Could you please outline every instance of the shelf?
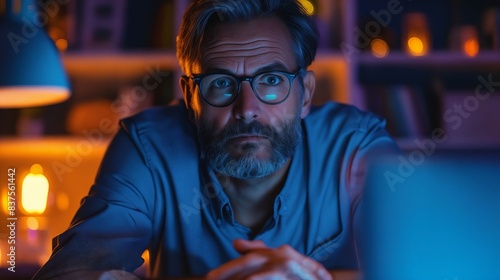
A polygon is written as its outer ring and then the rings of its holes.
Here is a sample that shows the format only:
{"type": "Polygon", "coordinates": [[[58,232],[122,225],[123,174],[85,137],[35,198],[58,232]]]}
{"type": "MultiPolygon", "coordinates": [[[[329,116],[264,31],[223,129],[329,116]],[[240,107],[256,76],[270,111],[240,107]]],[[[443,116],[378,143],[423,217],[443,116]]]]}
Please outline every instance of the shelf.
{"type": "MultiPolygon", "coordinates": [[[[111,78],[116,77],[127,78],[134,77],[137,73],[142,74],[146,73],[148,67],[154,68],[158,67],[162,69],[179,70],[178,62],[174,51],[145,51],[143,52],[101,53],[87,52],[70,52],[62,54],[63,63],[68,73],[72,75],[78,76],[102,78],[104,76],[111,78]]],[[[344,57],[338,52],[319,50],[313,65],[338,64],[346,63],[344,57]]]]}
{"type": "Polygon", "coordinates": [[[393,53],[383,58],[378,58],[369,53],[364,53],[358,56],[358,60],[359,64],[367,66],[390,66],[435,68],[446,69],[457,67],[466,67],[469,69],[479,69],[483,70],[492,69],[500,70],[500,52],[480,52],[476,57],[469,57],[464,54],[456,52],[436,52],[420,57],[415,57],[401,52],[393,53]]]}
{"type": "Polygon", "coordinates": [[[358,57],[356,72],[357,74],[357,82],[365,85],[396,84],[404,84],[423,85],[431,83],[434,80],[440,80],[445,87],[451,89],[475,89],[479,83],[478,76],[486,77],[493,76],[492,80],[497,81],[500,77],[500,53],[496,52],[483,52],[474,57],[468,57],[460,53],[450,52],[435,52],[425,56],[415,57],[414,57],[401,52],[397,53],[393,53],[386,57],[382,58],[378,58],[368,53],[364,53],[358,57]]]}
{"type": "Polygon", "coordinates": [[[158,69],[164,70],[176,71],[179,67],[174,51],[151,51],[149,52],[98,53],[90,52],[63,53],[62,57],[63,63],[70,76],[83,77],[90,79],[94,78],[119,79],[132,79],[144,76],[158,69]]]}
{"type": "MultiPolygon", "coordinates": [[[[111,78],[120,77],[125,79],[133,77],[137,74],[142,74],[146,73],[148,67],[174,70],[180,70],[176,56],[174,51],[145,51],[143,52],[102,53],[86,52],[70,52],[62,54],[63,63],[68,73],[72,75],[79,76],[100,78],[107,77],[111,78]]],[[[344,57],[338,52],[319,50],[313,65],[341,64],[345,63],[344,57]]]]}

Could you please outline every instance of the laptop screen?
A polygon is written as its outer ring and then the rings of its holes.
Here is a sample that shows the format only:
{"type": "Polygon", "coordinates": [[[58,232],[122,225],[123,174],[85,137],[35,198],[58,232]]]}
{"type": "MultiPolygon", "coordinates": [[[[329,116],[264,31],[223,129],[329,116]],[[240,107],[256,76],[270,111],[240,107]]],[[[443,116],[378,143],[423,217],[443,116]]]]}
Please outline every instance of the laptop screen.
{"type": "Polygon", "coordinates": [[[451,280],[474,279],[500,279],[500,151],[443,151],[428,155],[414,152],[402,155],[397,158],[385,159],[373,163],[366,180],[364,194],[357,215],[356,236],[359,241],[360,264],[365,279],[447,279],[451,280]]]}

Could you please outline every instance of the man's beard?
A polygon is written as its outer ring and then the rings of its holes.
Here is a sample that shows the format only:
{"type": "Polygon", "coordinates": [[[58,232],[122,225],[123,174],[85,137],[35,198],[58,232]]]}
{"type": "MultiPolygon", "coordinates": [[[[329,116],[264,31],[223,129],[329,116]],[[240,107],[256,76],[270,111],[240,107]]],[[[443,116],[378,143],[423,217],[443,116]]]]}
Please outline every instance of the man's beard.
{"type": "Polygon", "coordinates": [[[213,134],[214,129],[197,118],[198,135],[201,147],[201,155],[202,159],[206,160],[210,166],[215,172],[231,177],[241,179],[259,178],[274,173],[279,169],[294,155],[302,140],[301,118],[299,114],[297,117],[289,121],[285,121],[280,124],[280,131],[270,126],[261,124],[257,120],[250,123],[238,122],[228,125],[217,135],[213,134]],[[259,144],[252,142],[247,142],[238,144],[238,155],[232,155],[227,143],[234,137],[243,134],[264,136],[270,143],[270,155],[264,159],[259,158],[255,153],[259,148],[259,144]]]}

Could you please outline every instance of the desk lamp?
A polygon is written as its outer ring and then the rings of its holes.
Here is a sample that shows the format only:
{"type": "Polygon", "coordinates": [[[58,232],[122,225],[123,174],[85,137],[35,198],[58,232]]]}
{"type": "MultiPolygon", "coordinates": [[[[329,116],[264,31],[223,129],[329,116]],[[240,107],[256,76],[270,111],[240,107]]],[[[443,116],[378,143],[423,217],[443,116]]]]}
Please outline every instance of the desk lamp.
{"type": "Polygon", "coordinates": [[[49,14],[40,12],[36,0],[0,0],[0,108],[17,108],[41,106],[62,102],[70,96],[69,84],[57,49],[43,27],[48,22],[49,14]]]}

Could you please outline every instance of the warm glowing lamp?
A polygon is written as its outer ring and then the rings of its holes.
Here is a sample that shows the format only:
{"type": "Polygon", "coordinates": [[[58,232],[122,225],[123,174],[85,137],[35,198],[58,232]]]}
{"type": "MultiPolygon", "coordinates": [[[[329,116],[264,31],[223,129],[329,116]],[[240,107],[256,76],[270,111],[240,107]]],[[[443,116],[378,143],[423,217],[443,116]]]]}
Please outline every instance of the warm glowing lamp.
{"type": "Polygon", "coordinates": [[[427,21],[426,15],[422,13],[409,13],[404,16],[403,37],[403,45],[407,53],[413,56],[424,56],[429,52],[431,44],[431,38],[428,26],[427,21]]]}
{"type": "Polygon", "coordinates": [[[479,51],[479,44],[477,40],[471,39],[469,40],[467,40],[464,44],[463,49],[465,53],[466,54],[471,57],[473,57],[477,55],[479,51]]]}
{"type": "Polygon", "coordinates": [[[45,211],[47,204],[49,185],[47,178],[43,174],[43,170],[42,166],[38,164],[35,164],[31,167],[30,172],[24,179],[22,185],[22,199],[21,201],[23,209],[29,214],[41,214],[45,211]]]}
{"type": "Polygon", "coordinates": [[[479,52],[480,47],[478,40],[478,34],[475,26],[469,25],[464,25],[462,26],[458,26],[453,29],[451,35],[451,46],[452,50],[459,51],[467,55],[468,56],[472,57],[476,56],[479,52]]]}
{"type": "Polygon", "coordinates": [[[43,29],[47,15],[39,13],[37,1],[31,0],[0,0],[0,47],[0,108],[15,108],[41,106],[61,102],[69,98],[70,92],[68,81],[55,44],[43,29]]]}
{"type": "Polygon", "coordinates": [[[314,6],[312,2],[308,0],[299,0],[300,3],[304,8],[308,15],[313,15],[315,11],[315,10],[314,6]]]}
{"type": "Polygon", "coordinates": [[[376,38],[372,40],[370,46],[372,54],[377,57],[381,58],[386,57],[389,53],[389,47],[387,43],[382,39],[378,38],[376,38]]]}
{"type": "Polygon", "coordinates": [[[2,190],[2,202],[1,200],[2,208],[3,212],[7,215],[11,212],[8,209],[8,190],[9,192],[8,188],[4,188],[4,190],[2,190]]]}
{"type": "Polygon", "coordinates": [[[421,38],[416,37],[413,37],[409,38],[407,43],[408,45],[408,49],[411,54],[416,56],[423,55],[424,53],[424,43],[421,38]]]}

